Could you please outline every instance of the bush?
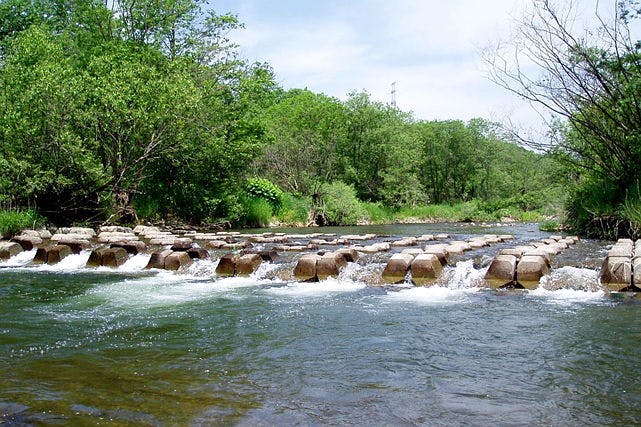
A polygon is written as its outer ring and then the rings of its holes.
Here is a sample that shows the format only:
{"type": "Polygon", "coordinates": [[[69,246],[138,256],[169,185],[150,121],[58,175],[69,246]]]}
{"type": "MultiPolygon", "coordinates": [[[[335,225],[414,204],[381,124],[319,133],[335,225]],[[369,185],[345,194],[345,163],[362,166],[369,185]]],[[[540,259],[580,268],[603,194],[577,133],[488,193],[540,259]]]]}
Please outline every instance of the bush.
{"type": "Polygon", "coordinates": [[[242,200],[243,214],[239,221],[240,225],[246,227],[267,227],[271,220],[273,212],[271,204],[266,200],[262,198],[255,198],[249,197],[242,200]]]}
{"type": "Polygon", "coordinates": [[[539,230],[548,232],[552,232],[560,230],[560,225],[557,221],[553,220],[548,220],[539,224],[539,230]]]}
{"type": "Polygon", "coordinates": [[[282,205],[283,197],[283,191],[269,180],[262,178],[251,178],[247,180],[246,187],[247,193],[252,197],[257,198],[261,198],[269,202],[274,212],[278,212],[282,205]]]}
{"type": "Polygon", "coordinates": [[[291,225],[299,225],[301,224],[305,225],[308,219],[309,212],[310,208],[309,203],[305,198],[298,197],[286,192],[282,193],[282,203],[280,208],[276,213],[277,218],[280,222],[291,225]]]}
{"type": "Polygon", "coordinates": [[[339,181],[329,184],[324,184],[321,189],[321,206],[316,207],[317,217],[321,216],[325,225],[355,225],[359,222],[367,218],[367,212],[357,198],[355,189],[351,186],[339,181]]]}
{"type": "Polygon", "coordinates": [[[32,210],[2,210],[0,213],[0,233],[5,237],[11,237],[26,229],[36,228],[42,226],[45,222],[44,218],[32,210]]]}

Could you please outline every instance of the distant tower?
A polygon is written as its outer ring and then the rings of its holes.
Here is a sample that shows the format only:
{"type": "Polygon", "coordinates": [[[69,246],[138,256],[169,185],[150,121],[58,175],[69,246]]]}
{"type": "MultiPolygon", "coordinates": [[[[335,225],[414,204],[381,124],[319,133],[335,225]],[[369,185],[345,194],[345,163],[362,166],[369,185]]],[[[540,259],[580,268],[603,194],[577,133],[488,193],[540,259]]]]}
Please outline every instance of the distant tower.
{"type": "Polygon", "coordinates": [[[395,108],[397,107],[396,100],[396,82],[392,82],[391,87],[391,104],[393,108],[395,108]]]}

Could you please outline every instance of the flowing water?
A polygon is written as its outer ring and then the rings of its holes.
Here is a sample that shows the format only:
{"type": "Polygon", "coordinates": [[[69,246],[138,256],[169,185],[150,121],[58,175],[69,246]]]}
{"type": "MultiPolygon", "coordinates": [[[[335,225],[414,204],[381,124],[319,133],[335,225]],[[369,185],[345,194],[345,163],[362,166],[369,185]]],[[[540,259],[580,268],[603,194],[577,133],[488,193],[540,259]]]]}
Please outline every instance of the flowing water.
{"type": "MultiPolygon", "coordinates": [[[[216,261],[197,261],[185,274],[143,270],[149,255],[138,255],[116,270],[83,268],[89,253],[70,256],[55,266],[29,267],[33,253],[24,253],[0,265],[0,413],[0,424],[9,425],[345,425],[632,425],[641,423],[641,369],[638,362],[641,334],[641,307],[634,296],[604,293],[599,289],[595,260],[602,258],[609,243],[586,241],[555,257],[555,268],[536,291],[491,290],[481,285],[487,264],[500,245],[461,258],[448,269],[435,287],[371,286],[367,278],[380,274],[386,258],[370,258],[351,265],[337,278],[315,283],[302,283],[278,278],[277,270],[294,266],[265,264],[250,278],[217,278],[214,273],[216,261]]],[[[418,225],[375,228],[378,234],[409,235],[444,231],[463,237],[479,233],[513,233],[519,243],[544,236],[533,226],[483,228],[471,226],[418,225]]],[[[362,228],[337,230],[342,233],[371,232],[362,228]]]]}

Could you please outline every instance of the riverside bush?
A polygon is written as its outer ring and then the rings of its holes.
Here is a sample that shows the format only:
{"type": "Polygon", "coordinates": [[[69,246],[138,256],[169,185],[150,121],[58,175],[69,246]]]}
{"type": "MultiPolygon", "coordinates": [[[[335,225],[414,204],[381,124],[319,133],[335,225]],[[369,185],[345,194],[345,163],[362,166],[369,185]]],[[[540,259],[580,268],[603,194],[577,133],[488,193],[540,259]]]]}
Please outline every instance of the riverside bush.
{"type": "Polygon", "coordinates": [[[393,212],[390,208],[386,207],[379,203],[363,202],[361,204],[364,209],[367,213],[369,221],[373,223],[387,223],[395,221],[395,216],[393,212]]]}
{"type": "Polygon", "coordinates": [[[295,225],[306,224],[308,217],[310,208],[309,203],[305,198],[295,196],[287,192],[282,192],[282,200],[280,208],[276,213],[276,217],[280,223],[295,225]]]}
{"type": "Polygon", "coordinates": [[[11,237],[19,233],[20,231],[31,228],[36,228],[44,224],[44,220],[38,213],[33,210],[28,209],[26,210],[0,210],[0,233],[5,237],[11,237]]]}
{"type": "Polygon", "coordinates": [[[355,189],[351,186],[339,181],[330,184],[326,184],[321,187],[321,206],[317,207],[317,214],[322,216],[327,225],[355,225],[360,221],[366,219],[368,215],[365,209],[357,198],[355,189]]]}
{"type": "Polygon", "coordinates": [[[268,180],[263,178],[251,178],[247,180],[246,187],[247,193],[252,197],[265,199],[271,205],[274,212],[276,212],[280,209],[283,199],[283,192],[279,187],[268,180]]]}
{"type": "Polygon", "coordinates": [[[243,220],[244,224],[242,225],[249,227],[267,227],[271,220],[273,211],[270,202],[262,198],[247,198],[243,203],[245,212],[243,220]]]}

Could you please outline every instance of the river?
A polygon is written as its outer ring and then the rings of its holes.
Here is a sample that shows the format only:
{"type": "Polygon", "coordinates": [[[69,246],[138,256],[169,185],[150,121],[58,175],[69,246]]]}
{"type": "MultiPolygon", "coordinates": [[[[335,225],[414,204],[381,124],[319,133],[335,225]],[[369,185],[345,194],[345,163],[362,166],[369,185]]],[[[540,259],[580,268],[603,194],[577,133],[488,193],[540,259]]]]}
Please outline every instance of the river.
{"type": "MultiPolygon", "coordinates": [[[[338,278],[315,283],[285,281],[270,273],[283,266],[264,265],[250,278],[219,278],[214,275],[215,261],[198,261],[185,273],[142,270],[149,256],[137,255],[117,270],[83,268],[89,253],[70,256],[55,266],[29,267],[26,252],[0,265],[0,329],[0,424],[9,425],[346,425],[633,425],[641,423],[641,369],[637,360],[641,337],[641,307],[634,296],[601,292],[595,266],[611,242],[585,241],[556,257],[553,273],[535,290],[491,290],[480,285],[488,261],[501,245],[459,259],[435,287],[370,286],[364,278],[382,269],[383,259],[350,265],[338,278]]],[[[469,225],[411,225],[334,229],[329,232],[412,236],[438,231],[461,237],[485,233],[515,234],[516,244],[547,236],[532,225],[497,226],[492,229],[469,225]]]]}

